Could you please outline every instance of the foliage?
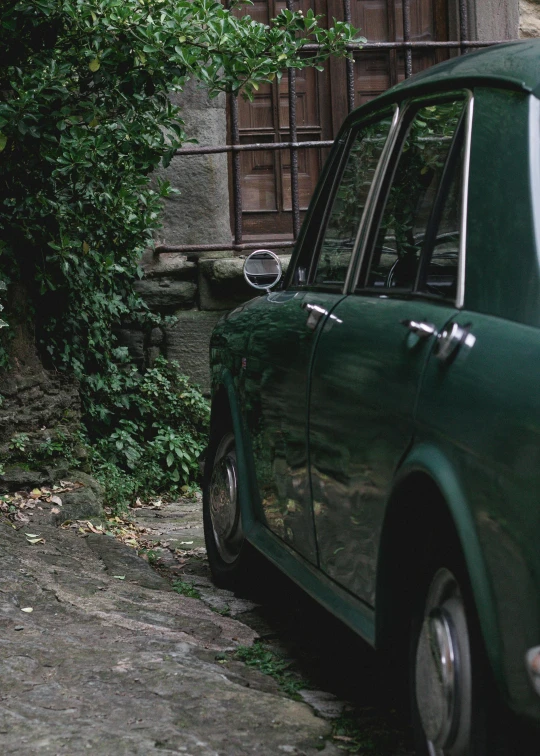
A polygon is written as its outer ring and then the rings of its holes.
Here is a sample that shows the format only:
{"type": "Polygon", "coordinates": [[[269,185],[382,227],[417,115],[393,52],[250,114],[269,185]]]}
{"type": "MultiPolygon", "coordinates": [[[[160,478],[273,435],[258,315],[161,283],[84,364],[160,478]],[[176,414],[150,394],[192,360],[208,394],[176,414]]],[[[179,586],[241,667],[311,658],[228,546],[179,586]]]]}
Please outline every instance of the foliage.
{"type": "Polygon", "coordinates": [[[394,235],[398,258],[410,256],[416,260],[423,242],[423,234],[418,239],[418,232],[425,230],[426,219],[425,214],[430,208],[433,200],[429,193],[430,187],[438,185],[456,128],[464,109],[464,100],[459,100],[421,108],[412,122],[396,171],[396,177],[390,190],[379,234],[381,240],[386,236],[394,235]]]}
{"type": "MultiPolygon", "coordinates": [[[[161,201],[172,191],[166,181],[150,179],[159,164],[166,166],[186,138],[178,108],[172,105],[169,93],[181,90],[189,77],[200,79],[213,97],[221,91],[244,92],[251,97],[261,81],[270,81],[285,68],[320,65],[329,54],[345,55],[356,30],[338,21],[331,30],[321,28],[318,16],[283,10],[267,27],[212,0],[3,0],[0,27],[0,280],[21,281],[32,300],[38,344],[48,366],[72,372],[79,379],[86,426],[97,446],[93,460],[103,476],[124,499],[134,495],[144,483],[153,490],[187,481],[194,474],[201,445],[202,398],[183,382],[180,410],[173,411],[163,366],[142,377],[119,346],[113,329],[123,321],[149,328],[160,321],[133,292],[132,284],[140,274],[138,262],[160,224],[161,201]],[[316,52],[302,51],[307,42],[321,45],[316,52]]],[[[0,345],[0,366],[6,363],[7,346],[0,345]]]]}
{"type": "Polygon", "coordinates": [[[75,432],[68,432],[60,426],[49,431],[47,435],[35,434],[31,435],[23,432],[14,434],[7,445],[7,451],[1,460],[3,465],[13,465],[27,469],[32,469],[32,466],[41,466],[53,463],[60,458],[64,466],[74,469],[81,466],[81,461],[88,456],[89,450],[87,446],[87,440],[82,430],[75,432]]]}
{"type": "Polygon", "coordinates": [[[298,698],[298,691],[309,687],[308,683],[296,672],[290,670],[291,662],[277,654],[266,644],[256,640],[252,646],[240,646],[235,653],[235,657],[239,660],[244,662],[247,666],[258,669],[262,673],[270,676],[275,679],[286,694],[294,698],[298,698]]]}
{"type": "MultiPolygon", "coordinates": [[[[4,281],[0,280],[0,292],[5,291],[7,287],[4,281]]],[[[0,318],[0,329],[7,326],[6,322],[0,318]]],[[[4,308],[2,304],[0,304],[0,312],[2,312],[4,308]]]]}
{"type": "Polygon", "coordinates": [[[151,495],[162,491],[177,492],[198,476],[198,459],[204,447],[209,416],[208,402],[180,371],[179,365],[159,357],[154,366],[140,375],[133,366],[128,366],[130,381],[119,384],[115,398],[106,409],[113,416],[108,419],[114,430],[98,435],[94,433],[91,437],[93,444],[93,464],[97,475],[105,484],[109,504],[128,503],[138,495],[151,495]]]}
{"type": "Polygon", "coordinates": [[[199,592],[189,583],[179,580],[177,580],[172,582],[172,587],[174,591],[180,594],[191,598],[200,599],[201,597],[199,592]]]}

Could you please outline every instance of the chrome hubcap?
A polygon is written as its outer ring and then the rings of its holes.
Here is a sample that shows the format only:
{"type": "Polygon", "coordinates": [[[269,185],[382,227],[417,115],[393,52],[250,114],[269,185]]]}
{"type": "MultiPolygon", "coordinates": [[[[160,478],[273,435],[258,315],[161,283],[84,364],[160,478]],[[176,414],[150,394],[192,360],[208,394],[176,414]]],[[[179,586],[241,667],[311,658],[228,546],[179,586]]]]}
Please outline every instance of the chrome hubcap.
{"type": "Polygon", "coordinates": [[[209,488],[210,515],[212,524],[215,544],[222,559],[227,563],[231,563],[237,558],[244,540],[241,525],[238,497],[236,457],[234,446],[234,439],[231,435],[224,438],[217,451],[209,488]]]}
{"type": "Polygon", "coordinates": [[[471,668],[469,639],[464,605],[459,585],[453,574],[448,569],[441,569],[435,575],[428,593],[423,624],[417,647],[415,674],[417,704],[430,756],[469,756],[471,729],[471,668]]]}

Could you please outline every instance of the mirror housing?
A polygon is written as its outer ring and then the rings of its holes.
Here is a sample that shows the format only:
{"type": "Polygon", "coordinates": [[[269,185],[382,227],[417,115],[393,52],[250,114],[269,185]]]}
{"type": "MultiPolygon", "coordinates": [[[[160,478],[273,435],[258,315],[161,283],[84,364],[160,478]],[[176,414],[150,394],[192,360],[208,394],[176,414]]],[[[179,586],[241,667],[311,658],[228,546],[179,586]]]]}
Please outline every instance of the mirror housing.
{"type": "Polygon", "coordinates": [[[282,266],[278,256],[274,252],[264,249],[259,249],[250,254],[245,260],[243,269],[244,277],[248,284],[255,289],[269,291],[278,283],[282,275],[282,266]]]}

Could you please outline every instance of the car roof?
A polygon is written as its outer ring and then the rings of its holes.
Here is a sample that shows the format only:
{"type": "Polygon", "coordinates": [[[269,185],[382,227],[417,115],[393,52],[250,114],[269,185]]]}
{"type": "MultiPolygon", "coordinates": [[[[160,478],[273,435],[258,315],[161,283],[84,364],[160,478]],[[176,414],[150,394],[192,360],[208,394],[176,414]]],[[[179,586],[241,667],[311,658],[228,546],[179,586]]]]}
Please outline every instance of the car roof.
{"type": "Polygon", "coordinates": [[[361,108],[363,113],[372,109],[379,109],[381,105],[399,101],[410,97],[444,89],[457,89],[476,86],[488,86],[508,88],[534,94],[540,98],[540,39],[531,39],[498,44],[487,48],[456,57],[426,69],[393,87],[361,108]]]}

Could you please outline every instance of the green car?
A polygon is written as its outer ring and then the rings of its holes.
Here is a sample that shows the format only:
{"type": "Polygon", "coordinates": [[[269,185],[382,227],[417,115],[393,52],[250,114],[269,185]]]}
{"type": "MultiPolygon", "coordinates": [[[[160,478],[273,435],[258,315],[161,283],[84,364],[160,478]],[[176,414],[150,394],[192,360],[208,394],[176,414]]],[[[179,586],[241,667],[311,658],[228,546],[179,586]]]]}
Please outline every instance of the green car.
{"type": "Polygon", "coordinates": [[[211,436],[205,463],[204,514],[208,554],[215,581],[231,587],[253,569],[260,552],[329,610],[402,668],[409,680],[418,754],[433,756],[490,756],[514,753],[518,725],[540,723],[540,40],[505,44],[452,59],[407,80],[350,114],[338,135],[309,208],[286,275],[280,280],[280,261],[271,251],[258,251],[246,260],[245,275],[261,294],[221,319],[211,338],[212,402],[211,436]]]}

